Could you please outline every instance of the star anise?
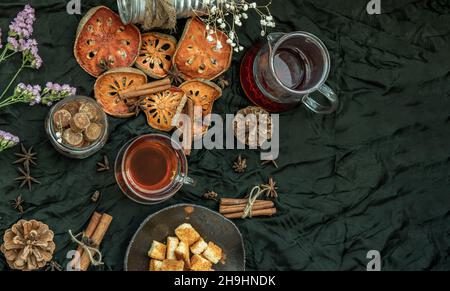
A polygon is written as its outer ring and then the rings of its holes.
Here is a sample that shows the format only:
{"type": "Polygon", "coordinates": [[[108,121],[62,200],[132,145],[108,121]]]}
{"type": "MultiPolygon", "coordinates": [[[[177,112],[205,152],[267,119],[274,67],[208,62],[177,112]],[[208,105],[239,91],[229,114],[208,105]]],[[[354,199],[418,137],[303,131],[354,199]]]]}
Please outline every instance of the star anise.
{"type": "Polygon", "coordinates": [[[179,84],[183,83],[183,79],[181,77],[180,73],[176,67],[174,66],[168,71],[168,75],[173,85],[176,86],[181,85],[179,84]]]}
{"type": "Polygon", "coordinates": [[[271,164],[276,168],[278,169],[279,167],[276,161],[277,160],[264,160],[266,161],[262,161],[261,164],[263,166],[270,164],[271,164]]]}
{"type": "Polygon", "coordinates": [[[266,191],[266,196],[270,198],[277,198],[278,196],[278,192],[277,194],[278,187],[276,186],[276,182],[272,179],[274,178],[270,178],[268,184],[261,185],[262,190],[266,191]]]}
{"type": "Polygon", "coordinates": [[[47,265],[45,271],[62,271],[63,269],[63,267],[58,263],[54,261],[50,261],[47,265]]]}
{"type": "Polygon", "coordinates": [[[203,196],[204,199],[208,200],[212,200],[217,201],[218,195],[216,192],[212,191],[207,191],[209,192],[206,192],[203,196]]]}
{"type": "Polygon", "coordinates": [[[110,165],[108,157],[105,155],[104,154],[103,161],[104,162],[98,162],[97,165],[97,172],[105,172],[110,170],[110,165]]]}
{"type": "Polygon", "coordinates": [[[217,85],[223,89],[227,88],[230,84],[230,82],[231,81],[227,80],[223,75],[219,77],[217,81],[217,85]]]}
{"type": "Polygon", "coordinates": [[[131,102],[131,103],[129,102],[127,103],[128,107],[128,111],[135,114],[135,116],[138,116],[142,110],[141,106],[140,105],[141,101],[146,97],[142,97],[138,99],[131,102]]]}
{"type": "Polygon", "coordinates": [[[12,163],[15,164],[21,164],[23,165],[25,169],[29,169],[30,165],[37,165],[36,161],[37,157],[35,156],[38,155],[34,152],[33,151],[33,147],[31,147],[27,150],[23,144],[21,144],[21,153],[16,153],[14,154],[20,158],[12,163]]]}
{"type": "Polygon", "coordinates": [[[233,165],[233,168],[236,173],[244,173],[247,167],[247,160],[240,155],[239,155],[233,165]]]}
{"type": "Polygon", "coordinates": [[[26,184],[27,184],[30,191],[32,190],[32,183],[41,184],[38,180],[31,176],[31,174],[29,168],[25,170],[19,167],[18,169],[22,175],[18,177],[14,180],[18,181],[22,181],[20,187],[21,188],[26,184]]]}
{"type": "Polygon", "coordinates": [[[24,213],[23,205],[21,204],[25,203],[25,202],[20,194],[12,203],[12,207],[18,211],[20,215],[24,213]]]}

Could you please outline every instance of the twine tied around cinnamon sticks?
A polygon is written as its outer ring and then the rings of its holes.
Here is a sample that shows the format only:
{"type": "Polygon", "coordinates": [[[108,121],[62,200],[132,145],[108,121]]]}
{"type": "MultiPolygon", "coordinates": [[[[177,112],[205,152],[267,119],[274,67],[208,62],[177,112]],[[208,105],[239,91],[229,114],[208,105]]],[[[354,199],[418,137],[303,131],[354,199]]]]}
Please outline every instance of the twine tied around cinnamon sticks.
{"type": "Polygon", "coordinates": [[[253,214],[252,216],[253,208],[255,203],[261,194],[262,195],[265,191],[266,190],[262,190],[261,187],[257,186],[255,186],[251,191],[248,198],[248,202],[246,208],[244,209],[244,213],[242,217],[242,219],[249,218],[247,217],[252,218],[253,214]],[[256,193],[256,194],[253,193],[257,192],[256,193]]]}
{"type": "Polygon", "coordinates": [[[78,234],[74,236],[71,230],[68,230],[69,234],[73,242],[77,243],[88,256],[90,262],[93,266],[97,266],[104,265],[103,261],[102,260],[102,254],[99,250],[99,249],[92,245],[84,242],[84,241],[89,240],[89,238],[85,236],[84,232],[78,234]],[[80,240],[78,239],[81,235],[82,239],[80,240]]]}

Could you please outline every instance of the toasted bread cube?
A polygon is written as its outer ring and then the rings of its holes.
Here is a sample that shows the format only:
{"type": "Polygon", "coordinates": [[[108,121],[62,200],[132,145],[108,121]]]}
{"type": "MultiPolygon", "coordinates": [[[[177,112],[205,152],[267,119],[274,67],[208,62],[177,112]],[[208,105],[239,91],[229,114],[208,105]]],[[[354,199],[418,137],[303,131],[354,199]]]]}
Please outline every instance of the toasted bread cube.
{"type": "Polygon", "coordinates": [[[218,246],[212,242],[209,242],[208,245],[207,249],[204,251],[203,256],[214,264],[216,264],[221,260],[222,256],[222,249],[218,246]]]}
{"type": "Polygon", "coordinates": [[[178,245],[177,249],[175,250],[175,254],[177,258],[177,259],[182,260],[184,261],[187,268],[189,268],[190,264],[190,258],[189,247],[187,243],[183,241],[181,241],[178,245]]]}
{"type": "Polygon", "coordinates": [[[161,271],[184,271],[184,261],[180,260],[165,260],[162,262],[161,271]]]}
{"type": "Polygon", "coordinates": [[[184,241],[190,246],[196,242],[200,239],[200,236],[198,232],[193,228],[191,224],[186,223],[181,225],[175,230],[175,232],[180,241],[184,241]]]}
{"type": "Polygon", "coordinates": [[[200,255],[201,254],[205,251],[208,246],[208,245],[201,237],[199,240],[190,247],[191,252],[196,255],[200,255]]]}
{"type": "Polygon", "coordinates": [[[211,262],[200,255],[195,254],[191,259],[191,265],[190,267],[192,271],[211,271],[212,265],[212,263],[211,262]]]}
{"type": "Polygon", "coordinates": [[[158,260],[151,259],[150,262],[149,270],[152,271],[160,271],[163,263],[162,261],[158,260]]]}
{"type": "Polygon", "coordinates": [[[163,260],[165,259],[166,253],[166,245],[156,241],[153,241],[152,245],[148,253],[148,256],[153,259],[162,261],[163,260]]]}
{"type": "Polygon", "coordinates": [[[167,240],[167,253],[166,258],[171,260],[175,260],[177,259],[175,253],[176,248],[177,248],[179,243],[179,239],[175,237],[168,237],[167,240]]]}

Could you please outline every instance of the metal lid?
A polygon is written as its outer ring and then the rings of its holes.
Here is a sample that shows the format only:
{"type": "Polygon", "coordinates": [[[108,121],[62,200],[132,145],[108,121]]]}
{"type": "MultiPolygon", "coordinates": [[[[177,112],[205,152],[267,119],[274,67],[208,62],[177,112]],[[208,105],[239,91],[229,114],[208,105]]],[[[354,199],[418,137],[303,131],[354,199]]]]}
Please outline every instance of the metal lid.
{"type": "Polygon", "coordinates": [[[119,12],[120,17],[123,23],[126,24],[134,23],[138,23],[142,22],[145,16],[146,0],[117,0],[117,4],[119,12]]]}

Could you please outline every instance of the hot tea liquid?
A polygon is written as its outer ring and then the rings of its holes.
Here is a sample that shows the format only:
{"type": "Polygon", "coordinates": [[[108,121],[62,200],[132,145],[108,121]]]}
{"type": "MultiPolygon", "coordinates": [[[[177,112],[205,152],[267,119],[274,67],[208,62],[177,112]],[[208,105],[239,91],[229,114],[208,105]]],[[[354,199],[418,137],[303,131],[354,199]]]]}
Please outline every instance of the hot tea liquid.
{"type": "Polygon", "coordinates": [[[296,90],[301,89],[306,82],[307,84],[310,77],[311,67],[306,56],[302,52],[297,49],[293,48],[281,48],[276,51],[274,55],[274,69],[275,73],[280,81],[287,87],[291,89],[296,90]]]}
{"type": "Polygon", "coordinates": [[[172,147],[162,142],[144,139],[138,141],[131,146],[124,158],[125,173],[131,185],[132,186],[143,192],[158,191],[170,185],[178,170],[178,161],[176,153],[172,147]]]}

